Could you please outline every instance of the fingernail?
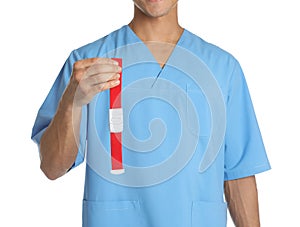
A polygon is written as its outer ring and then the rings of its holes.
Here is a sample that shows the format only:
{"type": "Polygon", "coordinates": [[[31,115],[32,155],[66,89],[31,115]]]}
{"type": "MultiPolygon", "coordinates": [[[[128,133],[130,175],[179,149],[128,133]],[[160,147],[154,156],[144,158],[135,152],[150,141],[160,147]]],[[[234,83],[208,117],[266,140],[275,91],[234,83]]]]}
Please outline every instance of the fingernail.
{"type": "Polygon", "coordinates": [[[119,65],[118,62],[113,60],[112,63],[115,65],[119,65]]]}
{"type": "Polygon", "coordinates": [[[120,84],[120,81],[118,80],[113,82],[112,83],[113,86],[120,84]]]}

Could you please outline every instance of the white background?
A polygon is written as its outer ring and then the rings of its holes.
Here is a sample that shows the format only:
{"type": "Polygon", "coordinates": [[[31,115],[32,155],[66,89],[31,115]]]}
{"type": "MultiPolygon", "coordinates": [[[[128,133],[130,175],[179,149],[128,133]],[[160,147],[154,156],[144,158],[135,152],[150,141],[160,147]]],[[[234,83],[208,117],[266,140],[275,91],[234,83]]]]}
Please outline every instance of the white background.
{"type": "MultiPolygon", "coordinates": [[[[1,78],[0,82],[1,114],[0,122],[1,136],[1,149],[0,226],[41,226],[45,227],[62,226],[81,226],[81,204],[84,180],[84,164],[77,168],[62,178],[55,181],[48,181],[39,170],[39,159],[36,145],[30,140],[31,130],[37,111],[64,62],[72,50],[101,37],[129,22],[132,18],[133,4],[131,0],[87,0],[83,1],[73,0],[56,0],[48,1],[26,0],[1,1],[0,10],[1,35],[0,50],[1,78]]],[[[300,115],[299,104],[299,61],[300,46],[299,23],[300,19],[299,8],[296,0],[254,0],[250,1],[230,0],[212,0],[208,1],[190,0],[180,0],[179,5],[179,14],[181,25],[194,33],[232,53],[240,61],[245,73],[268,154],[273,170],[257,176],[262,227],[277,226],[300,226],[299,214],[300,192],[298,172],[300,115]]]]}

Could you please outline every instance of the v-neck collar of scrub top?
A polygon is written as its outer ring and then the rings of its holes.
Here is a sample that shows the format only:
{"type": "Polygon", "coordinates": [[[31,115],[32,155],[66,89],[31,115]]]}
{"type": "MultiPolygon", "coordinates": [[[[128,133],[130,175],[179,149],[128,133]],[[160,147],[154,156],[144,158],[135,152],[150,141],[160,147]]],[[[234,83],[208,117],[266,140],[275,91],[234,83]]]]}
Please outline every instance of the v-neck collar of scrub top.
{"type": "MultiPolygon", "coordinates": [[[[124,27],[126,30],[127,35],[128,33],[134,38],[134,42],[141,43],[142,45],[146,50],[148,52],[152,62],[154,62],[157,69],[156,77],[154,82],[152,86],[154,85],[156,81],[166,70],[170,61],[176,49],[177,48],[182,45],[182,43],[184,39],[186,33],[186,29],[183,28],[183,31],[180,36],[176,44],[171,44],[175,46],[174,47],[171,52],[164,64],[162,68],[159,63],[155,57],[154,56],[154,55],[149,48],[138,36],[130,27],[129,25],[125,25],[124,27]]],[[[171,43],[166,43],[169,44],[171,43]]]]}

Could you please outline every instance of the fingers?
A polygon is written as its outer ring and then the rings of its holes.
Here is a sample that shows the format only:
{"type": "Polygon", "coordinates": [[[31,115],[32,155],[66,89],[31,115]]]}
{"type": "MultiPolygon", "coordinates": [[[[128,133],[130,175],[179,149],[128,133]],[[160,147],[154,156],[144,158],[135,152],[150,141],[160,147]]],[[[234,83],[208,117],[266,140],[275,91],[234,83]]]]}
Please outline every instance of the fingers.
{"type": "Polygon", "coordinates": [[[87,68],[95,64],[104,64],[118,65],[118,62],[113,60],[109,58],[90,58],[86,59],[80,60],[74,63],[74,69],[82,69],[87,68]]]}
{"type": "Polygon", "coordinates": [[[91,65],[86,71],[85,77],[87,77],[99,74],[116,73],[120,73],[122,68],[117,65],[111,64],[94,63],[96,64],[91,65]]]}
{"type": "Polygon", "coordinates": [[[120,82],[117,78],[117,80],[113,80],[103,83],[95,85],[92,90],[93,96],[100,92],[104,91],[117,86],[121,83],[120,82]]]}
{"type": "Polygon", "coordinates": [[[97,85],[103,83],[108,82],[112,80],[118,80],[120,78],[120,74],[116,73],[108,73],[104,74],[100,73],[102,74],[97,74],[90,77],[86,79],[88,81],[86,82],[90,84],[90,86],[92,86],[97,85]]]}
{"type": "Polygon", "coordinates": [[[120,75],[122,68],[118,66],[118,62],[108,58],[91,58],[78,61],[73,65],[73,70],[70,84],[73,84],[76,89],[76,95],[74,100],[76,104],[80,105],[84,105],[90,102],[93,97],[98,93],[116,86],[120,85],[120,75]]]}
{"type": "Polygon", "coordinates": [[[86,79],[92,76],[102,74],[113,74],[120,73],[122,69],[120,68],[122,67],[118,66],[118,62],[108,58],[88,58],[90,59],[86,59],[75,62],[73,68],[73,74],[76,80],[79,82],[83,79],[86,79]]]}

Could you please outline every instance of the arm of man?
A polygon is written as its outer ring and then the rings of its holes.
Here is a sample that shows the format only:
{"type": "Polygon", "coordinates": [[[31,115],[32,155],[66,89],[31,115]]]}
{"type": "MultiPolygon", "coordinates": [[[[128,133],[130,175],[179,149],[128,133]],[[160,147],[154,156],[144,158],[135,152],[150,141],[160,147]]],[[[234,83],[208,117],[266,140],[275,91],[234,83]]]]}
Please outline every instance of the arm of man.
{"type": "Polygon", "coordinates": [[[78,61],[74,64],[70,81],[60,101],[56,113],[48,127],[41,138],[40,145],[40,149],[41,169],[49,179],[53,180],[65,174],[71,167],[76,159],[78,151],[78,146],[77,146],[79,138],[81,117],[82,106],[88,104],[96,94],[100,92],[116,86],[120,83],[119,81],[121,68],[116,64],[118,63],[110,59],[100,58],[91,58],[78,61]]]}
{"type": "Polygon", "coordinates": [[[234,180],[225,181],[225,197],[227,201],[230,213],[234,223],[238,227],[259,227],[260,225],[259,217],[258,196],[256,184],[255,176],[248,177],[234,180]]]}

